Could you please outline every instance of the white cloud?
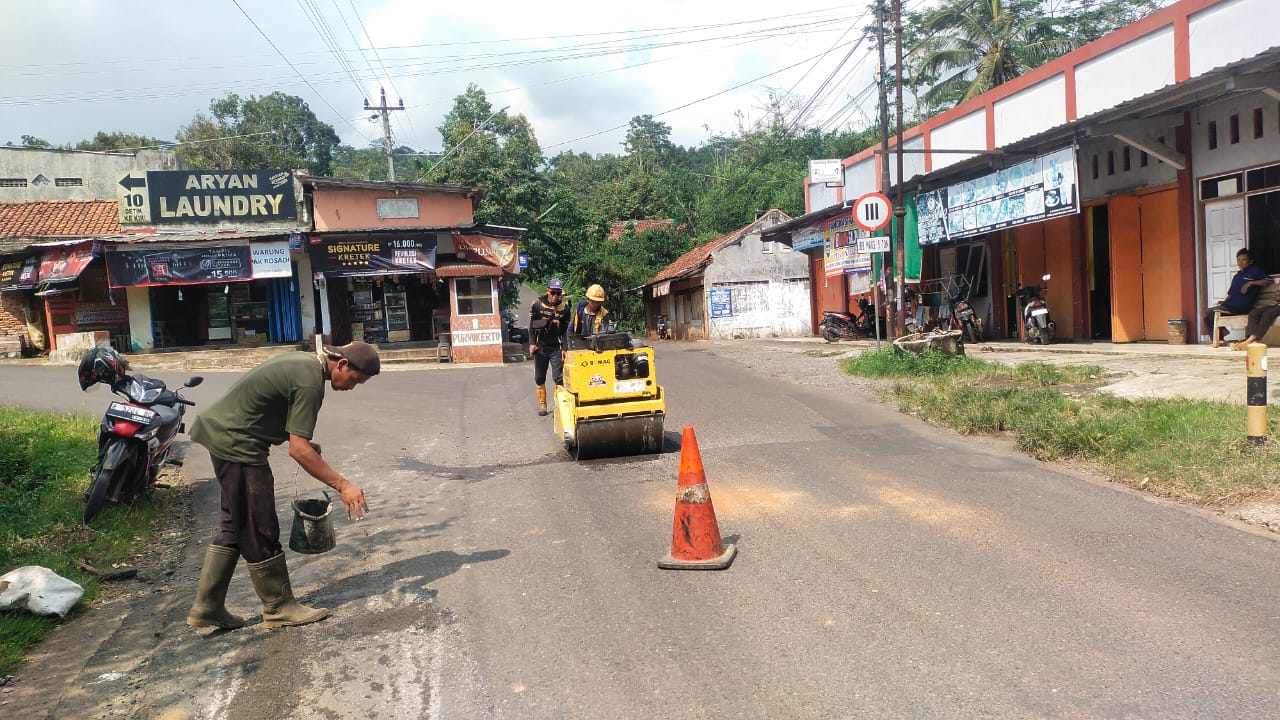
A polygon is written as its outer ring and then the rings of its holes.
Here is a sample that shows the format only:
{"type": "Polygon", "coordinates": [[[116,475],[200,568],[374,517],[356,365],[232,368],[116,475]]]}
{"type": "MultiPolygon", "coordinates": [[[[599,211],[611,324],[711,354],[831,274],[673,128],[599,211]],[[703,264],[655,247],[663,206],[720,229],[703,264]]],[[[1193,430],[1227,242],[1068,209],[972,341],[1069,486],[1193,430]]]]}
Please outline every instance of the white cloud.
{"type": "MultiPolygon", "coordinates": [[[[470,81],[485,89],[493,106],[528,116],[549,156],[563,150],[619,153],[623,130],[575,140],[628,122],[634,115],[663,113],[824,52],[864,9],[859,5],[832,7],[831,0],[798,0],[785,4],[745,0],[733,4],[655,0],[620,13],[618,5],[578,0],[538,3],[498,0],[473,4],[393,0],[355,3],[392,79],[386,86],[391,104],[402,98],[410,110],[393,114],[397,141],[425,150],[441,150],[437,126],[470,81]],[[764,38],[726,37],[822,19],[838,20],[822,28],[764,38]],[[631,51],[572,60],[567,56],[620,45],[630,36],[631,51]],[[670,47],[644,48],[649,43],[720,38],[670,47]]],[[[243,8],[319,92],[320,98],[286,65],[233,3],[190,4],[140,0],[126,4],[83,1],[9,4],[0,36],[0,71],[8,75],[0,115],[0,143],[30,133],[57,143],[78,141],[100,130],[128,130],[170,139],[178,127],[223,93],[264,94],[277,90],[299,95],[349,143],[361,145],[380,136],[380,126],[368,122],[362,101],[375,102],[384,73],[369,53],[367,65],[334,7],[340,7],[361,44],[365,39],[347,4],[318,2],[341,46],[350,51],[360,84],[348,80],[297,3],[238,0],[243,8]]],[[[671,126],[676,143],[697,146],[711,133],[733,131],[736,110],[753,119],[768,87],[787,89],[800,78],[807,64],[658,118],[671,126]]],[[[866,62],[814,121],[825,120],[845,98],[869,83],[874,62],[866,62]]],[[[847,50],[831,52],[797,87],[798,94],[811,93],[847,50]]]]}

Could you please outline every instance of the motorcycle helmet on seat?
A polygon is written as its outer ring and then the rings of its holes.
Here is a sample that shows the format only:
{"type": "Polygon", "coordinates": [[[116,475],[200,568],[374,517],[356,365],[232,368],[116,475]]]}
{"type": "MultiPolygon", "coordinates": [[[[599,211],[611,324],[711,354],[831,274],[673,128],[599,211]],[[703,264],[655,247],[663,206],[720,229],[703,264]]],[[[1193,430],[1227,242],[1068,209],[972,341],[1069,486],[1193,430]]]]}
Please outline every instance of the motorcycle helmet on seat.
{"type": "Polygon", "coordinates": [[[78,378],[82,391],[97,383],[104,383],[113,388],[127,378],[128,362],[115,349],[108,347],[95,347],[87,352],[78,368],[78,378]]]}

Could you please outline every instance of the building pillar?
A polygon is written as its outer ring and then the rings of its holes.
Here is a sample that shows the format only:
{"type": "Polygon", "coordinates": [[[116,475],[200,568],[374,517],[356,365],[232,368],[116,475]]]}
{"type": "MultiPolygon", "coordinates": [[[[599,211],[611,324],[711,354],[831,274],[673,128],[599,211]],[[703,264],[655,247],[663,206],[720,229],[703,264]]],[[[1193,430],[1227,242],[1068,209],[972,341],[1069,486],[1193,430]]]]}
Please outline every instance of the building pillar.
{"type": "Polygon", "coordinates": [[[299,292],[301,324],[304,339],[310,337],[315,333],[316,323],[315,283],[313,278],[312,267],[309,254],[304,250],[291,253],[295,266],[299,292]]]}
{"type": "Polygon", "coordinates": [[[155,348],[152,322],[152,318],[148,287],[125,287],[128,309],[128,313],[132,352],[150,352],[155,348]]]}

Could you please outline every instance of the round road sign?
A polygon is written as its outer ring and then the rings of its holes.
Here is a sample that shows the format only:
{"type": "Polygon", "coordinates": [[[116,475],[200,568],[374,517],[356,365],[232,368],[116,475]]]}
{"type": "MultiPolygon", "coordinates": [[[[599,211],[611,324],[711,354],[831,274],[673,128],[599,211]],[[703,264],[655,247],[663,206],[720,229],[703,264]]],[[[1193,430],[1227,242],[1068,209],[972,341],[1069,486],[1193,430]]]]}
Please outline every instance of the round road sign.
{"type": "Polygon", "coordinates": [[[857,225],[864,230],[871,232],[881,229],[889,224],[892,214],[892,204],[886,196],[877,192],[870,192],[859,197],[855,202],[852,209],[852,218],[857,225]]]}

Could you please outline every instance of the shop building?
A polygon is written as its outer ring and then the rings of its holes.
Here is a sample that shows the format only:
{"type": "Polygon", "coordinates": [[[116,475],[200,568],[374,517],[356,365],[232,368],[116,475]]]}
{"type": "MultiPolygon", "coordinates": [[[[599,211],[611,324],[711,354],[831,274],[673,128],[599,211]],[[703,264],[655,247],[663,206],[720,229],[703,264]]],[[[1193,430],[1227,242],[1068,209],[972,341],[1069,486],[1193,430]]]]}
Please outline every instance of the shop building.
{"type": "Polygon", "coordinates": [[[315,227],[308,237],[309,268],[317,296],[322,332],[338,345],[356,339],[394,348],[397,343],[447,344],[456,362],[499,362],[503,361],[500,286],[518,275],[518,238],[524,229],[474,223],[473,211],[483,192],[474,188],[442,184],[373,182],[303,176],[302,180],[315,227]]]}
{"type": "MultiPolygon", "coordinates": [[[[1280,50],[1274,47],[1280,6],[1267,0],[1183,0],[908,130],[904,138],[906,278],[922,287],[939,278],[962,275],[975,289],[974,305],[996,337],[1016,337],[1020,329],[1013,292],[1049,273],[1048,297],[1060,336],[1126,342],[1168,339],[1169,319],[1182,319],[1196,329],[1201,309],[1222,296],[1234,268],[1235,249],[1250,245],[1280,271],[1279,234],[1268,167],[1280,164],[1280,50]]],[[[883,162],[889,162],[890,184],[897,190],[895,158],[870,150],[844,160],[841,187],[805,183],[809,212],[784,230],[789,239],[840,213],[861,194],[877,190],[883,162]]]]}
{"type": "Polygon", "coordinates": [[[808,305],[807,263],[803,255],[795,252],[788,245],[760,239],[763,232],[790,219],[786,213],[774,208],[741,228],[690,250],[660,272],[643,286],[647,335],[656,335],[659,316],[666,316],[672,336],[677,339],[808,336],[811,332],[808,305]]]}

